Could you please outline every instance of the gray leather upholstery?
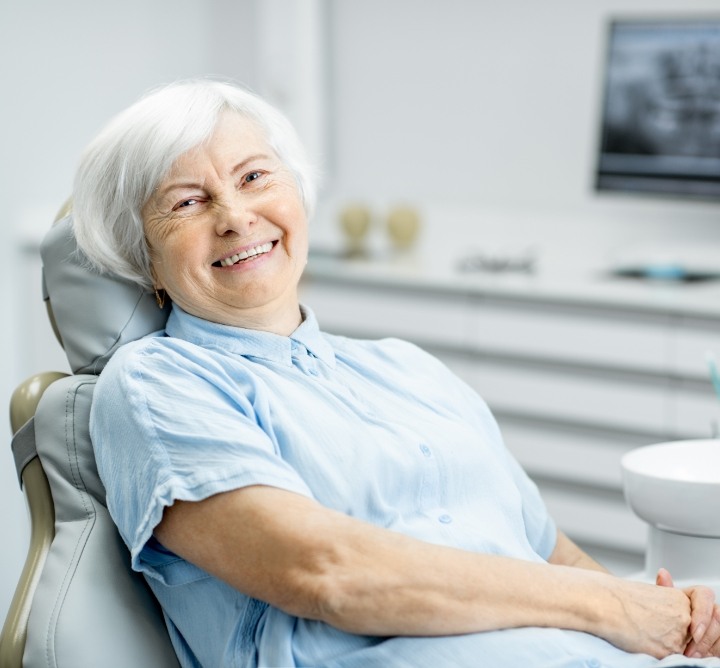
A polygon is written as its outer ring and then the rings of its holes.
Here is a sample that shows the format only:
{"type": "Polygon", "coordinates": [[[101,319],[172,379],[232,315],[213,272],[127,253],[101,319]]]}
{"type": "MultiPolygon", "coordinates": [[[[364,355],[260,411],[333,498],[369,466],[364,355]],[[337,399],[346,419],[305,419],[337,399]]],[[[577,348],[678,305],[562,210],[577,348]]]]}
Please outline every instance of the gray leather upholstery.
{"type": "Polygon", "coordinates": [[[31,603],[23,665],[27,668],[159,668],[178,665],[159,609],[142,577],[129,569],[129,556],[105,508],[105,491],[97,473],[88,431],[90,406],[97,376],[113,352],[122,344],[164,327],[168,312],[159,310],[152,296],[132,284],[90,271],[76,250],[69,217],[52,227],[42,245],[45,288],[74,375],[53,382],[40,399],[35,416],[35,438],[39,457],[49,482],[55,509],[55,534],[31,603]]]}
{"type": "Polygon", "coordinates": [[[44,298],[50,300],[55,321],[73,373],[99,373],[116,349],[122,344],[163,328],[169,313],[169,305],[163,310],[159,309],[152,294],[131,283],[112,276],[100,275],[90,269],[77,249],[69,215],[58,222],[50,229],[41,245],[44,298]]]}
{"type": "Polygon", "coordinates": [[[88,431],[89,410],[97,377],[93,375],[75,375],[54,382],[44,393],[34,418],[37,450],[51,488],[55,511],[55,536],[46,559],[30,612],[24,660],[25,667],[82,668],[159,668],[178,665],[160,611],[142,577],[129,569],[129,556],[104,505],[105,492],[96,472],[88,431]]]}

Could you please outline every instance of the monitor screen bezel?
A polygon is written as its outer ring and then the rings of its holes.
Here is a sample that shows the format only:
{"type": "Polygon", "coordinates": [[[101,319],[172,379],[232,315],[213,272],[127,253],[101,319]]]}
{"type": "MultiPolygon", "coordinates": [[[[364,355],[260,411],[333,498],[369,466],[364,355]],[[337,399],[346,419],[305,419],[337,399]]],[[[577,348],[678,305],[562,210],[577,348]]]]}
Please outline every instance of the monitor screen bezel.
{"type": "MultiPolygon", "coordinates": [[[[613,40],[616,36],[618,29],[650,29],[654,31],[707,28],[717,29],[720,41],[720,14],[658,16],[614,16],[606,22],[603,46],[600,107],[597,122],[598,131],[595,155],[594,174],[594,191],[603,195],[625,195],[631,197],[661,198],[687,201],[720,202],[720,173],[712,172],[712,179],[703,179],[697,175],[683,174],[681,161],[675,160],[680,172],[669,176],[656,173],[654,177],[647,173],[633,176],[627,173],[612,175],[606,167],[616,154],[606,154],[608,106],[613,84],[612,77],[613,40]]],[[[660,158],[651,158],[644,163],[647,170],[651,172],[653,159],[658,163],[660,158]]],[[[629,161],[626,154],[622,159],[629,161]]],[[[642,160],[644,156],[634,156],[642,160]]],[[[638,162],[636,168],[642,163],[638,162]]]]}

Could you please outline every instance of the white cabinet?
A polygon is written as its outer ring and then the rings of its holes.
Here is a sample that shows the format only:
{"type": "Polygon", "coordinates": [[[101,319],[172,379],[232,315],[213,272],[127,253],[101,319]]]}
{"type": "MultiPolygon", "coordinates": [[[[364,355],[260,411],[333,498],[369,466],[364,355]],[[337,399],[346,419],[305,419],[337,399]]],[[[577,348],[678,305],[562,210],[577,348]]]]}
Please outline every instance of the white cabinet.
{"type": "Polygon", "coordinates": [[[668,318],[660,315],[635,314],[629,319],[627,313],[604,308],[593,308],[524,300],[506,300],[478,297],[473,300],[471,316],[472,334],[470,345],[479,351],[597,366],[624,367],[637,370],[656,371],[668,366],[668,318]]]}
{"type": "Polygon", "coordinates": [[[321,324],[326,331],[351,332],[358,337],[390,336],[421,341],[425,344],[445,345],[462,347],[466,344],[470,331],[470,311],[467,306],[467,298],[462,295],[421,291],[396,290],[390,287],[365,287],[341,283],[337,284],[331,279],[319,281],[306,278],[301,287],[301,297],[318,315],[322,314],[321,324]]]}
{"type": "Polygon", "coordinates": [[[715,354],[720,361],[720,323],[718,319],[692,317],[678,317],[673,324],[672,333],[672,357],[670,361],[670,367],[673,372],[684,377],[698,379],[707,379],[708,369],[706,357],[708,353],[715,354]]]}
{"type": "Polygon", "coordinates": [[[647,527],[627,508],[622,492],[620,457],[635,447],[666,440],[710,437],[720,416],[720,404],[712,390],[707,371],[706,350],[716,350],[720,358],[720,298],[716,315],[710,307],[697,315],[684,309],[683,290],[674,291],[669,300],[659,301],[655,291],[645,304],[642,289],[635,286],[629,302],[618,284],[605,294],[584,301],[576,285],[571,295],[532,288],[505,291],[498,281],[463,282],[418,280],[376,267],[346,269],[341,262],[313,267],[312,261],[301,288],[301,299],[314,309],[324,330],[359,337],[397,336],[409,339],[436,355],[483,396],[497,417],[508,446],[539,485],[548,506],[563,530],[610,566],[627,573],[641,568],[647,527]]]}

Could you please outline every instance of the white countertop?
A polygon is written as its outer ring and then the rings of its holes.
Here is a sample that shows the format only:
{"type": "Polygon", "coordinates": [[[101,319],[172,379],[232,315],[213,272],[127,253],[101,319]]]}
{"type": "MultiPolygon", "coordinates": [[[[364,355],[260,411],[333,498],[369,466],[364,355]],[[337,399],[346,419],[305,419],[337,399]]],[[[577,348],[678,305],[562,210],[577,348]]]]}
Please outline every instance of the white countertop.
{"type": "Polygon", "coordinates": [[[705,318],[720,318],[720,280],[687,282],[664,279],[644,279],[615,277],[598,269],[584,271],[576,269],[564,271],[540,267],[532,273],[509,272],[461,271],[449,261],[428,262],[413,256],[365,259],[357,258],[348,259],[317,249],[311,252],[306,272],[307,278],[367,286],[380,286],[404,289],[461,293],[479,297],[585,306],[705,318]]]}

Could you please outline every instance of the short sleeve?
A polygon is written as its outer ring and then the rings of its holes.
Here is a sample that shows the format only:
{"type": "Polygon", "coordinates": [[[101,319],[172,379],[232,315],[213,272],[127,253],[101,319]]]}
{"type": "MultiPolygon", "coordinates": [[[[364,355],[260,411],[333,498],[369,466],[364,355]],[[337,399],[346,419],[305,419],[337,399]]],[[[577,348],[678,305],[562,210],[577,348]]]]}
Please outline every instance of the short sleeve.
{"type": "Polygon", "coordinates": [[[222,368],[214,368],[203,358],[194,356],[191,345],[165,336],[129,344],[117,352],[101,375],[95,391],[90,426],[99,473],[106,488],[108,509],[131,553],[132,568],[160,578],[152,535],[165,509],[177,500],[200,501],[213,495],[252,485],[268,485],[312,497],[311,492],[295,470],[283,460],[271,434],[264,430],[259,415],[267,398],[261,385],[250,375],[229,377],[222,368]]]}

